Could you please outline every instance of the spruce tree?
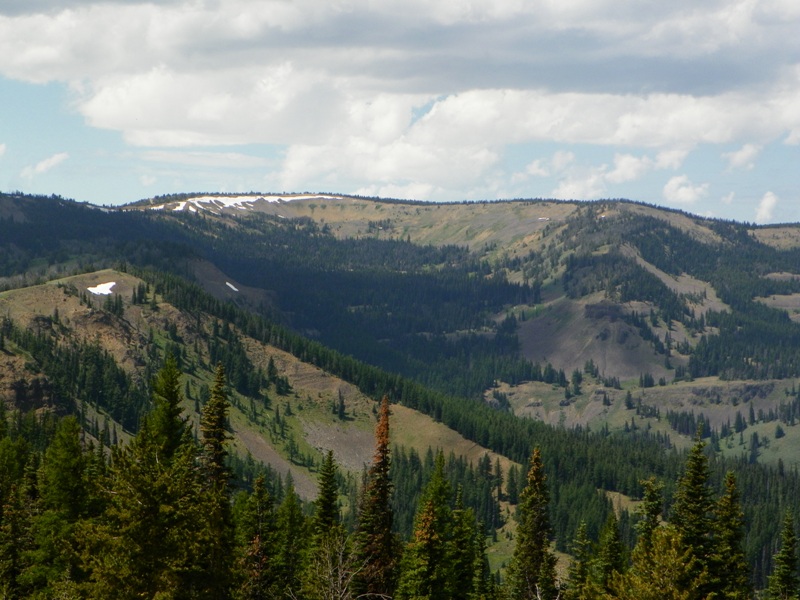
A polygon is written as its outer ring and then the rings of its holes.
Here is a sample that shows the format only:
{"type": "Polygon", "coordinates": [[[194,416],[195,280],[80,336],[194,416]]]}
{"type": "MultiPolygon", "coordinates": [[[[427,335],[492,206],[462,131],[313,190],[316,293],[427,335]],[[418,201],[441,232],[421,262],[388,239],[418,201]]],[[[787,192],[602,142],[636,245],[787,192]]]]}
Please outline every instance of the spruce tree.
{"type": "Polygon", "coordinates": [[[613,510],[601,531],[596,556],[593,562],[594,579],[600,588],[607,592],[610,591],[611,582],[614,574],[622,574],[626,571],[627,561],[625,549],[620,537],[617,518],[613,510]]]}
{"type": "Polygon", "coordinates": [[[800,589],[800,579],[798,579],[797,566],[798,561],[797,550],[797,539],[792,515],[787,510],[781,532],[781,544],[780,549],[775,555],[773,561],[774,565],[772,574],[768,577],[768,596],[770,600],[797,600],[800,589]]]}
{"type": "Polygon", "coordinates": [[[275,512],[272,499],[267,491],[263,475],[259,475],[254,482],[252,493],[248,494],[238,519],[236,528],[238,545],[237,574],[238,583],[236,597],[242,600],[260,600],[269,597],[270,592],[277,587],[277,571],[273,567],[276,561],[275,551],[277,546],[277,529],[275,512]]]}
{"type": "Polygon", "coordinates": [[[230,497],[230,471],[226,464],[228,435],[227,430],[227,418],[230,405],[227,398],[225,372],[222,364],[217,364],[215,379],[208,402],[203,407],[200,423],[201,435],[201,452],[204,475],[203,492],[198,500],[202,505],[202,521],[198,522],[198,529],[201,535],[201,543],[204,547],[204,562],[201,566],[199,576],[203,577],[202,587],[210,591],[214,597],[224,597],[228,594],[231,583],[233,539],[233,530],[230,497]]]}
{"type": "Polygon", "coordinates": [[[593,558],[592,544],[588,536],[586,522],[581,520],[571,547],[572,560],[568,570],[568,576],[566,588],[563,592],[564,600],[584,600],[595,597],[598,593],[591,579],[591,566],[593,558]]]}
{"type": "MultiPolygon", "coordinates": [[[[683,475],[679,478],[674,496],[674,500],[670,522],[678,533],[685,549],[690,551],[696,559],[697,576],[701,571],[713,568],[710,558],[713,551],[714,513],[714,503],[708,483],[710,475],[708,459],[704,452],[706,444],[700,439],[699,430],[694,444],[689,454],[683,475]]],[[[699,591],[702,597],[711,591],[706,582],[706,587],[699,591]]],[[[714,574],[709,573],[712,580],[717,578],[714,574]]]]}
{"type": "Polygon", "coordinates": [[[229,438],[227,431],[227,419],[230,406],[227,396],[226,387],[225,371],[223,366],[220,362],[216,367],[215,379],[208,402],[203,406],[200,422],[201,439],[205,470],[210,483],[219,488],[224,488],[229,484],[230,474],[225,462],[227,455],[227,442],[229,438]]]}
{"type": "Polygon", "coordinates": [[[527,477],[527,485],[520,495],[520,500],[517,510],[518,526],[514,551],[507,572],[507,584],[508,594],[515,600],[554,600],[557,594],[555,569],[556,559],[550,550],[551,530],[548,513],[549,495],[539,447],[533,450],[527,477]]]}
{"type": "Polygon", "coordinates": [[[314,504],[316,509],[312,523],[312,530],[315,537],[321,537],[340,525],[340,515],[338,499],[339,491],[336,478],[338,469],[332,451],[329,451],[324,458],[319,470],[319,492],[314,504]]]}
{"type": "Polygon", "coordinates": [[[670,525],[655,527],[650,538],[650,547],[646,554],[638,543],[632,554],[631,566],[624,575],[615,574],[612,579],[612,593],[605,597],[620,600],[710,600],[707,596],[699,591],[707,582],[707,572],[698,565],[698,560],[689,549],[685,548],[676,529],[670,525]]]}
{"type": "Polygon", "coordinates": [[[717,502],[715,509],[715,543],[711,558],[714,578],[711,583],[720,598],[732,600],[745,600],[752,597],[752,591],[749,579],[749,568],[744,551],[744,516],[741,506],[735,475],[731,472],[727,472],[725,480],[725,491],[717,502]]]}
{"type": "Polygon", "coordinates": [[[654,533],[659,526],[663,504],[663,498],[662,494],[663,484],[657,481],[655,477],[640,481],[644,489],[642,503],[637,511],[640,519],[636,526],[638,535],[636,547],[639,553],[640,561],[647,561],[651,555],[654,533]]]}
{"type": "Polygon", "coordinates": [[[277,538],[275,567],[278,578],[277,583],[270,597],[277,597],[282,596],[289,592],[298,593],[302,584],[301,577],[305,561],[307,545],[307,525],[300,501],[290,477],[287,483],[283,501],[278,508],[276,516],[277,528],[277,538]]]}
{"type": "Polygon", "coordinates": [[[182,415],[182,408],[183,396],[181,392],[180,378],[181,374],[174,356],[170,354],[166,357],[164,366],[157,374],[152,384],[152,399],[154,407],[150,414],[146,416],[142,428],[148,431],[147,435],[151,438],[159,461],[170,461],[177,450],[184,443],[187,430],[186,420],[182,415]]]}
{"type": "MultiPolygon", "coordinates": [[[[403,554],[396,596],[397,600],[415,600],[422,599],[453,600],[456,587],[453,562],[454,556],[452,541],[453,531],[453,515],[450,503],[451,488],[444,475],[444,456],[438,452],[433,474],[423,493],[415,520],[413,537],[403,554]]],[[[467,560],[471,574],[472,557],[467,560]]]]}
{"type": "Polygon", "coordinates": [[[396,583],[396,572],[400,546],[392,530],[393,522],[393,512],[391,507],[392,483],[390,476],[389,420],[390,416],[390,406],[388,396],[384,396],[381,403],[375,435],[376,447],[373,461],[367,473],[367,478],[362,494],[355,537],[355,550],[356,562],[360,569],[358,576],[354,579],[354,590],[356,594],[393,595],[396,583]]]}

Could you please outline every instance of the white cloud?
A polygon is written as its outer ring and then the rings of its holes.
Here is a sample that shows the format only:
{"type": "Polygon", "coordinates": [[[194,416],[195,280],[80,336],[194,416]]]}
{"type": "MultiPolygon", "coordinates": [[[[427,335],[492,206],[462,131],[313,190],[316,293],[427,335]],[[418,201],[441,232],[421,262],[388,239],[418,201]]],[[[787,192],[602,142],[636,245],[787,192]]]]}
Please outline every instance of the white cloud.
{"type": "Polygon", "coordinates": [[[662,151],[657,154],[655,162],[656,168],[661,169],[669,169],[676,170],[680,168],[688,154],[688,150],[684,149],[672,149],[662,151]]]}
{"type": "Polygon", "coordinates": [[[687,175],[673,176],[665,186],[663,190],[663,196],[668,202],[682,204],[692,204],[708,195],[709,184],[705,183],[697,185],[692,184],[687,175]]]}
{"type": "Polygon", "coordinates": [[[6,150],[6,145],[1,143],[0,144],[0,157],[1,157],[5,154],[6,150]]]}
{"type": "Polygon", "coordinates": [[[539,177],[547,177],[550,173],[548,168],[542,164],[541,160],[538,159],[533,161],[526,166],[525,173],[532,176],[539,177]]]}
{"type": "Polygon", "coordinates": [[[728,167],[730,170],[737,169],[752,170],[755,165],[755,160],[761,151],[761,146],[753,144],[744,144],[739,150],[722,154],[723,158],[728,162],[728,167]]]}
{"type": "MultiPolygon", "coordinates": [[[[800,15],[795,0],[728,0],[622,3],[606,0],[503,0],[383,0],[293,0],[163,1],[30,0],[0,14],[0,76],[28,81],[66,83],[72,92],[72,107],[90,126],[120,133],[128,144],[148,149],[145,159],[178,166],[226,169],[271,167],[244,153],[204,152],[207,147],[271,144],[283,146],[285,160],[265,177],[290,189],[322,185],[455,197],[517,185],[532,178],[556,177],[560,196],[595,197],[613,185],[632,182],[655,170],[680,170],[690,150],[709,144],[741,149],[724,155],[731,169],[751,169],[761,148],[777,140],[800,144],[800,70],[794,58],[800,51],[800,15]],[[542,142],[563,148],[551,157],[532,161],[519,173],[499,168],[509,145],[542,142]],[[602,146],[614,164],[591,168],[577,166],[580,145],[602,146]]],[[[689,204],[708,195],[709,184],[694,185],[683,176],[668,181],[663,197],[689,204]]],[[[37,167],[27,167],[26,177],[34,177],[37,167]]]]}
{"type": "Polygon", "coordinates": [[[726,205],[730,205],[732,204],[735,197],[735,192],[731,192],[724,196],[720,199],[721,203],[725,204],[726,205]]]}
{"type": "Polygon", "coordinates": [[[647,156],[638,157],[628,154],[616,154],[614,158],[614,170],[606,174],[606,179],[612,183],[619,183],[636,180],[640,177],[653,166],[653,161],[647,156]]]}
{"type": "Polygon", "coordinates": [[[779,200],[777,196],[772,192],[768,190],[761,199],[756,209],[755,220],[758,223],[765,223],[771,221],[773,218],[774,212],[779,200]]]}
{"type": "Polygon", "coordinates": [[[27,166],[20,172],[20,176],[25,179],[31,180],[35,176],[45,173],[65,161],[69,156],[67,152],[62,152],[49,157],[32,166],[27,166]]]}
{"type": "Polygon", "coordinates": [[[154,185],[158,181],[156,177],[152,175],[144,174],[139,177],[140,184],[145,187],[150,187],[154,185]]]}

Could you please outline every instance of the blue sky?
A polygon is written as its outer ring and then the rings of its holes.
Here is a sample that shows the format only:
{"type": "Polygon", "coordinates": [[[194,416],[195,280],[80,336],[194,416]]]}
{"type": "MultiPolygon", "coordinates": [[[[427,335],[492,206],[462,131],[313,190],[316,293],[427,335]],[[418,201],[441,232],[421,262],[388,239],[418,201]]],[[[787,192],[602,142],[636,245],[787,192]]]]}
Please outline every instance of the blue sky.
{"type": "Polygon", "coordinates": [[[659,1],[579,0],[330,0],[165,0],[159,1],[28,0],[0,3],[0,190],[61,195],[97,204],[118,204],[171,192],[336,192],[438,201],[542,197],[569,199],[628,198],[710,216],[762,223],[800,222],[800,4],[795,0],[659,1]]]}

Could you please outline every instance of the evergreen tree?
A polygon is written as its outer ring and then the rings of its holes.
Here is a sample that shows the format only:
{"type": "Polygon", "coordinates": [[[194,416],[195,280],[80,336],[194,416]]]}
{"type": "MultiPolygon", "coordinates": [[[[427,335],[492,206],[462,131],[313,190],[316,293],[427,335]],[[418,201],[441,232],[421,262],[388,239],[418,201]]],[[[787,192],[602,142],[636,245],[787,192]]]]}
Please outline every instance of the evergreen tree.
{"type": "Polygon", "coordinates": [[[291,478],[288,480],[283,501],[278,508],[276,516],[277,526],[277,537],[275,567],[277,574],[277,585],[271,597],[277,597],[288,592],[298,592],[302,585],[301,578],[305,561],[307,546],[307,524],[298,495],[295,491],[291,478]],[[275,590],[280,590],[279,595],[275,590]]]}
{"type": "Polygon", "coordinates": [[[780,550],[775,554],[773,571],[768,580],[768,596],[770,600],[797,600],[800,588],[800,579],[798,579],[797,566],[798,559],[797,554],[797,539],[794,527],[794,521],[791,514],[787,511],[781,532],[781,543],[780,550]]]}
{"type": "MultiPolygon", "coordinates": [[[[713,551],[714,511],[714,504],[708,483],[710,474],[708,460],[704,452],[706,444],[701,440],[699,432],[689,454],[683,475],[679,478],[674,496],[674,500],[670,522],[678,533],[685,549],[690,551],[696,559],[697,576],[704,569],[709,570],[714,566],[710,564],[710,558],[713,551]]],[[[706,587],[701,591],[701,596],[711,591],[706,587]]],[[[716,574],[709,574],[711,579],[716,579],[716,574]]]]}
{"type": "Polygon", "coordinates": [[[17,578],[30,595],[53,593],[53,588],[82,577],[79,554],[76,550],[76,526],[80,518],[86,515],[88,504],[88,487],[86,479],[86,466],[88,461],[80,441],[81,430],[77,420],[70,416],[59,420],[54,437],[46,451],[39,475],[40,501],[29,506],[30,543],[24,554],[25,567],[17,578]]]}
{"type": "Polygon", "coordinates": [[[373,461],[367,473],[367,479],[362,494],[355,538],[355,551],[356,561],[361,570],[354,580],[355,594],[380,594],[391,596],[394,592],[397,576],[396,572],[400,547],[396,538],[392,531],[393,521],[393,514],[391,506],[392,484],[390,476],[389,422],[390,414],[390,406],[388,397],[384,396],[380,405],[379,418],[376,428],[376,447],[373,461]]]}
{"type": "MultiPolygon", "coordinates": [[[[454,575],[454,549],[452,544],[453,526],[453,516],[450,504],[450,486],[444,474],[444,456],[439,452],[436,458],[434,471],[420,501],[416,518],[413,537],[403,555],[396,597],[399,600],[453,600],[457,584],[454,575]]],[[[470,574],[473,561],[471,555],[467,561],[470,574]]]]}
{"type": "Polygon", "coordinates": [[[564,600],[586,600],[596,597],[599,592],[594,586],[591,576],[591,564],[593,559],[592,544],[588,536],[585,521],[581,521],[571,548],[572,558],[568,571],[568,577],[566,587],[563,593],[564,600]]]}
{"type": "Polygon", "coordinates": [[[266,488],[263,475],[259,475],[254,482],[252,493],[248,494],[238,519],[236,528],[239,551],[237,566],[238,583],[236,597],[242,600],[262,600],[270,597],[270,592],[277,590],[277,573],[273,566],[276,560],[275,551],[277,544],[277,527],[273,502],[266,488]]]}
{"type": "Polygon", "coordinates": [[[225,463],[228,437],[227,428],[227,419],[229,404],[226,392],[225,372],[222,365],[218,363],[215,374],[215,381],[208,401],[203,407],[200,422],[204,478],[202,495],[197,499],[203,506],[201,513],[204,518],[198,524],[202,544],[205,548],[204,563],[201,568],[201,574],[204,580],[202,587],[210,592],[215,597],[225,597],[228,593],[231,582],[233,538],[233,531],[229,488],[230,472],[225,463]]]}
{"type": "Polygon", "coordinates": [[[699,590],[707,581],[707,572],[697,564],[698,560],[690,549],[686,549],[680,538],[680,534],[672,526],[659,526],[651,533],[649,550],[646,554],[638,544],[632,554],[632,565],[624,575],[614,574],[612,581],[612,593],[606,597],[620,600],[711,600],[710,596],[700,595],[699,590]]]}
{"type": "Polygon", "coordinates": [[[612,510],[600,534],[596,556],[593,562],[594,579],[600,588],[609,592],[612,578],[615,573],[622,574],[626,571],[627,561],[624,545],[621,540],[616,516],[612,510]]]}
{"type": "Polygon", "coordinates": [[[200,422],[200,426],[204,463],[209,480],[215,487],[224,488],[229,484],[230,475],[224,459],[228,456],[226,447],[229,436],[227,432],[227,419],[230,405],[226,393],[226,384],[224,368],[221,363],[216,366],[214,385],[211,390],[209,399],[203,407],[200,422]]]}
{"type": "Polygon", "coordinates": [[[322,462],[319,473],[319,493],[314,503],[316,511],[312,523],[312,531],[315,537],[321,537],[340,525],[340,515],[338,499],[339,491],[336,478],[338,469],[334,457],[333,452],[329,450],[322,462]]]}
{"type": "Polygon", "coordinates": [[[752,591],[749,579],[749,566],[746,560],[743,546],[744,538],[744,516],[741,506],[735,476],[732,472],[727,472],[725,480],[725,491],[717,502],[715,509],[715,542],[711,560],[714,566],[712,570],[715,579],[711,582],[719,597],[732,600],[745,600],[752,597],[752,591]]]}
{"type": "Polygon", "coordinates": [[[520,496],[520,502],[517,508],[518,526],[514,551],[507,572],[507,585],[509,596],[515,600],[553,600],[557,595],[555,569],[556,560],[550,549],[551,529],[548,514],[549,495],[540,452],[538,447],[533,450],[527,477],[527,484],[520,496]]]}
{"type": "Polygon", "coordinates": [[[217,583],[209,581],[208,571],[209,529],[208,524],[207,481],[198,465],[198,453],[180,412],[179,373],[170,359],[156,377],[154,388],[154,409],[139,432],[126,447],[112,449],[112,463],[105,487],[109,490],[107,507],[101,519],[87,524],[81,542],[84,567],[92,572],[87,595],[99,599],[131,599],[144,597],[209,598],[219,597],[217,583]]]}
{"type": "Polygon", "coordinates": [[[177,450],[185,441],[184,437],[187,432],[186,419],[182,417],[182,408],[183,396],[181,392],[180,379],[181,374],[174,356],[170,354],[166,357],[164,366],[157,374],[152,384],[152,398],[154,409],[145,419],[142,429],[147,429],[158,454],[158,460],[165,461],[170,461],[177,450]]]}
{"type": "Polygon", "coordinates": [[[651,556],[654,533],[659,526],[663,503],[662,490],[664,485],[657,481],[655,477],[651,477],[641,482],[644,489],[643,499],[638,511],[640,519],[636,525],[638,536],[636,547],[639,553],[639,560],[644,563],[651,556]]]}

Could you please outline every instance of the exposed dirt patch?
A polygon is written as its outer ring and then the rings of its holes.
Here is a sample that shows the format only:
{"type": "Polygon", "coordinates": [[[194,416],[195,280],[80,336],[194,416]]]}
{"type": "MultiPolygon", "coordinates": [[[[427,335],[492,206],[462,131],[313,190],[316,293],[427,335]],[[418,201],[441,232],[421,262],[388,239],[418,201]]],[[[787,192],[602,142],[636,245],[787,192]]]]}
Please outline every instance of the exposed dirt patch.
{"type": "Polygon", "coordinates": [[[603,295],[594,295],[579,302],[563,298],[553,302],[541,316],[520,323],[519,332],[522,354],[528,359],[542,364],[549,362],[556,368],[564,369],[569,375],[574,369],[582,370],[587,361],[591,359],[603,375],[617,377],[623,380],[638,378],[640,374],[648,372],[657,377],[666,376],[662,357],[655,353],[651,345],[643,340],[636,329],[623,321],[609,316],[590,318],[586,316],[586,305],[600,302],[603,295]]]}
{"type": "Polygon", "coordinates": [[[286,472],[291,472],[296,491],[300,497],[307,500],[316,497],[318,489],[315,481],[302,469],[291,463],[277,452],[260,434],[246,427],[234,427],[233,432],[245,450],[251,454],[255,460],[268,464],[278,473],[285,477],[286,472]]]}
{"type": "Polygon", "coordinates": [[[333,451],[336,461],[342,468],[357,473],[371,463],[375,446],[374,434],[370,431],[345,423],[324,424],[317,422],[304,422],[303,425],[307,441],[322,452],[333,451]]]}

